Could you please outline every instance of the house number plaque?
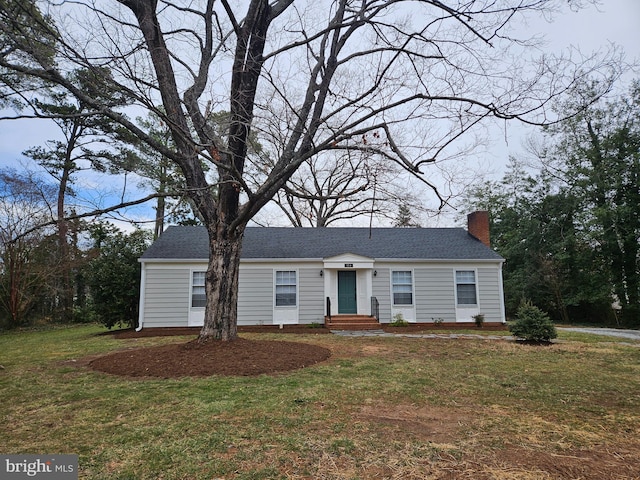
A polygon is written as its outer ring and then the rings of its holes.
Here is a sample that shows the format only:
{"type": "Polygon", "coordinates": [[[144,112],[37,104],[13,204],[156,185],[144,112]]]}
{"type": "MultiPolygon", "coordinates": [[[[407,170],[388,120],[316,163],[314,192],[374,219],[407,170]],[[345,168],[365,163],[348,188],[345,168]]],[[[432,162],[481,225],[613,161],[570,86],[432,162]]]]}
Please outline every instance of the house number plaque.
{"type": "Polygon", "coordinates": [[[353,268],[353,264],[349,263],[350,264],[345,263],[344,266],[346,268],[353,268]]]}

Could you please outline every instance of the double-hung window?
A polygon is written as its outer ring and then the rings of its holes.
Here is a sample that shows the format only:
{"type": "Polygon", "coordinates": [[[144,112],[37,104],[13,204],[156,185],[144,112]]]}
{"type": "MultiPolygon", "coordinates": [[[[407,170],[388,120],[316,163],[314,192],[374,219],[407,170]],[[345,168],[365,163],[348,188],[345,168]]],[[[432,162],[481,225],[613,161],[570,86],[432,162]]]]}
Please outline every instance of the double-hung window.
{"type": "Polygon", "coordinates": [[[297,306],[297,278],[296,271],[276,271],[275,286],[275,306],[297,306]]]}
{"type": "Polygon", "coordinates": [[[477,305],[476,280],[475,275],[475,271],[471,270],[461,270],[455,272],[456,286],[457,304],[461,306],[473,305],[477,305]]]}
{"type": "Polygon", "coordinates": [[[412,271],[392,271],[392,282],[393,304],[396,305],[413,305],[413,296],[412,271]]]}
{"type": "Polygon", "coordinates": [[[191,307],[206,307],[205,277],[205,272],[194,271],[192,274],[192,284],[191,307]]]}

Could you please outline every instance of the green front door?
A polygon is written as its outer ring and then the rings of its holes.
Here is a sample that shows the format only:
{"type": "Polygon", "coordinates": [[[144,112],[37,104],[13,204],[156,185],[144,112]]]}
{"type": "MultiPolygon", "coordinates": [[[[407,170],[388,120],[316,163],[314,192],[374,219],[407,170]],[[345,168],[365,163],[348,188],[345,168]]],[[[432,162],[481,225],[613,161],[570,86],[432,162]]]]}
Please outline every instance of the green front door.
{"type": "Polygon", "coordinates": [[[357,314],[356,286],[356,271],[338,271],[338,314],[357,314]]]}

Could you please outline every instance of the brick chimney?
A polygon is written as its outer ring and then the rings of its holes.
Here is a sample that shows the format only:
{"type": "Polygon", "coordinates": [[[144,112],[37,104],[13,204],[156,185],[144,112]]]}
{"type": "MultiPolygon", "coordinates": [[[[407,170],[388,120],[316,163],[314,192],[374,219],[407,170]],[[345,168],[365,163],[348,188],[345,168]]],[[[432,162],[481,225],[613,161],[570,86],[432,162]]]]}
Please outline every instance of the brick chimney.
{"type": "Polygon", "coordinates": [[[488,247],[490,247],[489,220],[489,211],[475,211],[467,215],[468,229],[468,233],[475,237],[488,247]]]}

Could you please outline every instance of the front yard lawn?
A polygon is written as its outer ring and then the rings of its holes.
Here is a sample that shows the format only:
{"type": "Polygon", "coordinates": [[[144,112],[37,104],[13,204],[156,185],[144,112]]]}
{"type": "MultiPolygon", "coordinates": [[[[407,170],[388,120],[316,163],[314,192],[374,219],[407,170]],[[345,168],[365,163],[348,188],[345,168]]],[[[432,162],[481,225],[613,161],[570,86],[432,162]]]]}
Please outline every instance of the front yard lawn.
{"type": "Polygon", "coordinates": [[[381,337],[353,338],[325,335],[244,333],[242,337],[251,340],[281,340],[330,349],[329,359],[305,368],[270,375],[187,377],[174,379],[121,377],[88,369],[89,360],[120,350],[187,342],[194,337],[160,337],[115,339],[96,326],[74,326],[43,331],[11,332],[0,335],[0,453],[78,453],[81,479],[476,479],[640,479],[640,345],[626,340],[560,333],[560,339],[550,346],[519,345],[509,340],[381,337]]]}

